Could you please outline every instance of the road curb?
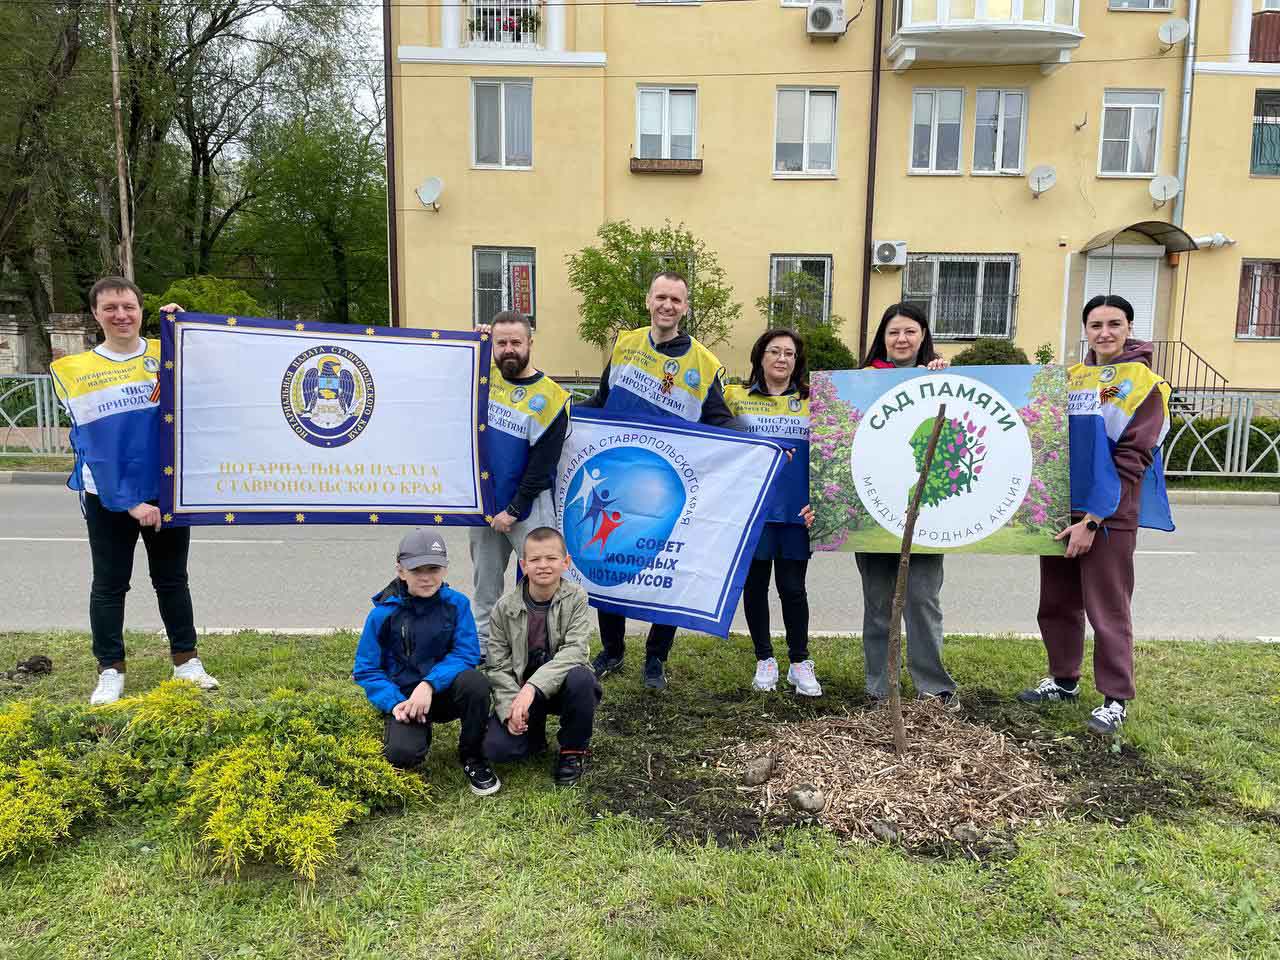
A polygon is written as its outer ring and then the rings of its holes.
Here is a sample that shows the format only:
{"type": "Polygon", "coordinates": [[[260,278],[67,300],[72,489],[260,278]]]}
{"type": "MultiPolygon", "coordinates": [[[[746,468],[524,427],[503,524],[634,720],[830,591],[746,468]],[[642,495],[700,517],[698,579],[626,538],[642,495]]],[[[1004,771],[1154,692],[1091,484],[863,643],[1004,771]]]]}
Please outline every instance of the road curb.
{"type": "Polygon", "coordinates": [[[12,470],[10,471],[0,471],[0,484],[56,485],[65,483],[69,472],[45,472],[12,470]]]}
{"type": "Polygon", "coordinates": [[[1280,492],[1264,491],[1226,491],[1204,490],[1172,490],[1167,493],[1171,504],[1184,505],[1272,506],[1280,505],[1280,492]]]}

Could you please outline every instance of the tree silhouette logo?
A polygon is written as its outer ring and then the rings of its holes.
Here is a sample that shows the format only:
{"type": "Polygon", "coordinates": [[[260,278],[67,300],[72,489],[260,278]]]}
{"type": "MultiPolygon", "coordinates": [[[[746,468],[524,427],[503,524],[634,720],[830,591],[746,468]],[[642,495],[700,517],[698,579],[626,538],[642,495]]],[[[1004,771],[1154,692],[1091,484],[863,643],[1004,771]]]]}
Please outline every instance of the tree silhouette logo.
{"type": "MultiPolygon", "coordinates": [[[[978,426],[966,409],[960,417],[947,420],[941,429],[935,456],[926,479],[921,502],[927,506],[935,506],[947,499],[972,493],[981,476],[988,451],[985,439],[989,426],[978,426]]],[[[917,472],[922,470],[929,440],[937,418],[929,417],[920,423],[909,439],[917,472]]],[[[914,482],[908,490],[908,497],[914,488],[914,482]]]]}

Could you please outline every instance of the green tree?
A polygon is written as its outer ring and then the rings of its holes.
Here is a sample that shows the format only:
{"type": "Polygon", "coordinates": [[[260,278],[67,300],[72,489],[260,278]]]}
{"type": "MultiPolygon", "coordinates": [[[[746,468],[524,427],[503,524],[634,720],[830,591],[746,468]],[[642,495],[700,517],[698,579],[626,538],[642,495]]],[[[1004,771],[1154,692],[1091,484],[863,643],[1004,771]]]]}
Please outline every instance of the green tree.
{"type": "Polygon", "coordinates": [[[262,316],[264,311],[262,306],[236,282],[211,276],[196,276],[175,281],[159,296],[145,295],[144,308],[150,321],[155,322],[160,307],[168,303],[178,303],[188,311],[233,316],[262,316]]]}
{"type": "Polygon", "coordinates": [[[588,246],[566,258],[570,285],[579,293],[579,332],[583,339],[602,348],[610,346],[620,331],[649,324],[649,315],[645,305],[648,285],[654,274],[667,269],[676,270],[688,278],[690,309],[684,324],[685,331],[709,346],[727,341],[741,313],[741,304],[732,301],[733,291],[713,251],[682,224],[674,226],[667,220],[661,228],[635,227],[625,220],[605,222],[597,232],[599,246],[588,246]]]}

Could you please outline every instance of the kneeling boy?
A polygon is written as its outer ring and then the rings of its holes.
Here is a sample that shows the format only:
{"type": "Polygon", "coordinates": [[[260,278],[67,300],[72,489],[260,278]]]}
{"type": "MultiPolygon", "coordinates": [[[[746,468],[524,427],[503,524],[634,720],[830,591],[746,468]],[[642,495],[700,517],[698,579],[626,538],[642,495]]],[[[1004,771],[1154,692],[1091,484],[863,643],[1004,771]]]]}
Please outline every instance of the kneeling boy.
{"type": "Polygon", "coordinates": [[[557,786],[573,786],[583,773],[601,688],[589,664],[589,640],[592,624],[586,591],[562,577],[570,562],[563,536],[551,527],[533,529],[523,542],[521,563],[525,580],[494,604],[484,670],[494,691],[495,707],[485,739],[485,753],[494,762],[517,760],[546,748],[546,719],[549,712],[560,715],[559,752],[553,774],[557,786]]]}
{"type": "Polygon", "coordinates": [[[432,531],[414,530],[401,540],[397,556],[397,578],[372,599],[374,606],[367,618],[356,650],[353,679],[363,688],[371,704],[385,714],[384,755],[396,767],[411,768],[420,765],[428,754],[434,724],[460,720],[459,757],[472,791],[481,796],[495,793],[501,785],[484,757],[483,744],[490,697],[490,684],[478,669],[480,654],[475,624],[468,599],[443,583],[449,559],[443,538],[432,531]]]}

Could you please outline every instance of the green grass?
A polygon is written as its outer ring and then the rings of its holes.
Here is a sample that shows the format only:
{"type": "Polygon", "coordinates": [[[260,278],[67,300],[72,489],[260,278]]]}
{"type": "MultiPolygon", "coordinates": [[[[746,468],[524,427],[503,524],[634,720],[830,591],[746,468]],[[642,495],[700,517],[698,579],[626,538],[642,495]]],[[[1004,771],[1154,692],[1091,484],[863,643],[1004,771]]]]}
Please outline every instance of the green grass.
{"type": "Polygon", "coordinates": [[[69,472],[74,464],[74,457],[52,456],[31,456],[27,455],[13,456],[5,455],[0,457],[0,470],[12,470],[46,472],[69,472]]]}
{"type": "MultiPolygon", "coordinates": [[[[1008,555],[1038,555],[1043,553],[1047,535],[1034,533],[1021,526],[1005,526],[976,544],[966,552],[1008,555]]],[[[878,525],[874,525],[853,532],[840,549],[844,552],[860,551],[865,552],[896,553],[900,551],[900,539],[878,525]]],[[[912,548],[913,552],[932,553],[949,553],[955,550],[932,549],[920,540],[917,532],[912,548]]],[[[1059,545],[1055,547],[1060,555],[1066,547],[1059,545]]]]}
{"type": "Polygon", "coordinates": [[[1273,492],[1280,491],[1280,477],[1231,477],[1194,476],[1190,477],[1168,477],[1166,481],[1168,489],[1174,490],[1252,491],[1273,492]]]}
{"type": "MultiPolygon", "coordinates": [[[[1252,644],[1146,643],[1138,647],[1139,694],[1124,736],[1140,753],[1118,755],[1077,735],[1095,698],[1040,714],[1003,699],[1043,672],[1043,650],[1036,641],[950,637],[947,658],[969,704],[993,691],[982,716],[1069,742],[1098,769],[1137,770],[1152,784],[1194,784],[1191,797],[1110,819],[1077,813],[1014,837],[1004,852],[976,862],[963,856],[924,856],[889,847],[849,845],[810,827],[765,832],[757,842],[681,840],[714,794],[696,793],[657,802],[644,787],[646,768],[666,764],[705,786],[716,774],[700,765],[734,737],[750,736],[766,720],[858,703],[862,660],[856,640],[822,640],[812,650],[828,696],[815,703],[745,693],[754,660],[745,639],[680,638],[671,662],[672,690],[658,700],[642,696],[633,651],[630,672],[608,682],[597,735],[595,776],[574,791],[553,792],[543,763],[502,768],[503,791],[483,801],[470,796],[453,757],[456,727],[439,729],[426,774],[436,787],[431,804],[371,820],[344,835],[339,864],[308,885],[278,869],[258,866],[233,877],[210,869],[194,838],[161,818],[120,817],[29,863],[0,867],[0,958],[406,958],[412,957],[931,958],[1272,958],[1280,955],[1280,647],[1252,644]],[[639,785],[627,790],[610,791],[602,780],[627,774],[639,785]]],[[[362,697],[347,677],[354,636],[279,637],[250,633],[205,639],[201,654],[231,700],[256,699],[279,687],[362,697]]],[[[41,651],[55,661],[54,674],[0,698],[82,699],[94,681],[86,637],[78,634],[0,635],[0,666],[41,651]]],[[[153,635],[132,635],[130,690],[148,689],[168,673],[162,643],[153,635]]]]}

